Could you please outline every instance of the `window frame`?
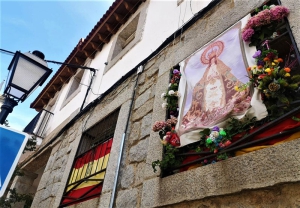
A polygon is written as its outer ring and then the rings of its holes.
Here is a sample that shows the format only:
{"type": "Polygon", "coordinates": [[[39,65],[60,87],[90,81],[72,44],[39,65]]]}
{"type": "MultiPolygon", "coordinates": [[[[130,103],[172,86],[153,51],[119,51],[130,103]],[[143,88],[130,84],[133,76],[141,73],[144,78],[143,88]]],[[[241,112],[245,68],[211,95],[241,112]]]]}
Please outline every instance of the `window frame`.
{"type": "Polygon", "coordinates": [[[82,134],[78,148],[69,173],[68,180],[67,180],[59,207],[63,207],[72,205],[92,199],[98,197],[100,197],[105,179],[106,171],[112,146],[114,135],[115,130],[117,126],[117,121],[120,113],[120,109],[118,108],[91,127],[82,134]],[[72,191],[78,187],[86,181],[99,181],[99,183],[86,187],[81,188],[93,187],[84,193],[77,199],[70,197],[72,191]],[[112,122],[114,124],[113,128],[108,133],[106,132],[104,136],[101,133],[103,128],[111,127],[112,122]],[[95,129],[98,130],[96,133],[98,137],[92,139],[90,134],[94,132],[95,129]],[[74,201],[64,202],[65,199],[72,199],[74,201]],[[78,174],[84,174],[80,176],[77,180],[78,174]],[[103,179],[97,179],[97,177],[103,177],[103,179]],[[75,166],[80,166],[80,168],[75,168],[75,166]],[[104,148],[104,154],[102,153],[104,148]],[[92,170],[88,169],[92,167],[92,170]],[[99,138],[99,134],[100,136],[100,141],[99,138]],[[76,175],[74,179],[75,173],[76,175]],[[92,195],[88,194],[92,193],[92,195]]]}
{"type": "Polygon", "coordinates": [[[148,4],[141,4],[140,7],[127,21],[119,30],[115,35],[111,47],[108,57],[107,61],[107,65],[106,65],[104,70],[104,74],[110,70],[123,56],[127,54],[127,52],[131,50],[137,43],[141,41],[143,33],[143,28],[145,24],[146,21],[147,11],[148,4]],[[122,32],[127,29],[137,16],[140,16],[138,17],[137,26],[135,32],[131,34],[134,34],[134,38],[125,45],[118,54],[115,54],[115,49],[117,46],[117,44],[120,44],[119,37],[122,32]]]}

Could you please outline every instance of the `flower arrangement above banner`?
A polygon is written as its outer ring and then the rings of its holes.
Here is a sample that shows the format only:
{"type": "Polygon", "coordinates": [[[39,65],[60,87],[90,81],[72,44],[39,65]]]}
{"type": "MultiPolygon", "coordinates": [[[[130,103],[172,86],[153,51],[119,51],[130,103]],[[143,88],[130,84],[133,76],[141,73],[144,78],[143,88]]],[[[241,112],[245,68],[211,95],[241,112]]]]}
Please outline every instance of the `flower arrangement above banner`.
{"type": "Polygon", "coordinates": [[[153,131],[158,132],[165,148],[163,158],[152,163],[155,172],[158,165],[163,171],[164,176],[189,169],[209,164],[255,150],[263,148],[300,137],[300,123],[297,117],[300,111],[300,107],[293,105],[300,100],[299,86],[300,82],[300,65],[296,57],[298,52],[292,44],[291,38],[286,30],[286,26],[283,20],[288,14],[289,10],[282,6],[266,5],[251,18],[247,17],[237,23],[200,49],[170,71],[170,85],[162,97],[166,101],[161,106],[167,109],[167,121],[157,121],[153,126],[153,131]]]}

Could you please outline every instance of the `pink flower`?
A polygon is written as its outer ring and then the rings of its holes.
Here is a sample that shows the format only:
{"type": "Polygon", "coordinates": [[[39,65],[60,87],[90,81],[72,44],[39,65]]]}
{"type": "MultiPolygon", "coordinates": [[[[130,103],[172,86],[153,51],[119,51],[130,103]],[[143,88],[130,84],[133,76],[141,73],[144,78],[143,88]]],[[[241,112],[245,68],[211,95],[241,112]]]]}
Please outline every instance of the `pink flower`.
{"type": "Polygon", "coordinates": [[[250,42],[251,40],[252,35],[255,33],[253,29],[251,28],[247,28],[249,29],[244,30],[242,34],[242,39],[246,42],[250,42]]]}
{"type": "Polygon", "coordinates": [[[166,125],[167,124],[163,121],[156,121],[152,128],[153,131],[156,132],[162,130],[166,125]]]}
{"type": "Polygon", "coordinates": [[[272,16],[272,20],[278,20],[282,19],[288,15],[289,13],[289,9],[283,6],[274,6],[276,7],[272,7],[270,10],[271,16],[272,16]]]}
{"type": "Polygon", "coordinates": [[[166,125],[171,126],[171,127],[176,125],[177,123],[177,118],[173,116],[171,116],[171,118],[166,121],[166,125]]]}

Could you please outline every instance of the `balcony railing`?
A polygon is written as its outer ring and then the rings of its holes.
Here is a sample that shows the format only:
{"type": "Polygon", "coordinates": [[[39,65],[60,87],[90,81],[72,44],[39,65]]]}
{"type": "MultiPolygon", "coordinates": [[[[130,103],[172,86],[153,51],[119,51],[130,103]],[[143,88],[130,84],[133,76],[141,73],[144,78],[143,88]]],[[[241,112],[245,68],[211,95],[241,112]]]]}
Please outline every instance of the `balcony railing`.
{"type": "MultiPolygon", "coordinates": [[[[299,117],[300,109],[300,105],[293,110],[278,118],[258,128],[254,131],[250,133],[246,133],[242,138],[234,142],[229,146],[224,148],[220,151],[216,153],[208,151],[194,152],[196,151],[190,152],[180,152],[175,154],[175,158],[179,160],[185,158],[185,163],[184,161],[179,165],[167,168],[163,170],[162,177],[168,176],[173,174],[187,170],[191,168],[200,166],[207,165],[204,161],[208,161],[213,158],[217,158],[218,155],[226,153],[233,153],[237,151],[244,149],[242,148],[254,147],[257,145],[265,144],[267,141],[279,139],[293,134],[300,131],[300,125],[295,123],[300,122],[295,120],[294,119],[299,117]],[[287,129],[282,131],[279,128],[277,132],[274,129],[274,134],[268,135],[256,140],[253,140],[254,137],[262,133],[275,127],[276,128],[279,124],[283,125],[286,120],[294,120],[293,125],[289,122],[286,122],[287,126],[283,129],[287,129]],[[186,160],[189,156],[190,160],[186,160]]],[[[300,102],[298,101],[293,103],[296,104],[300,102]]],[[[271,146],[270,144],[266,146],[271,146]]]]}
{"type": "Polygon", "coordinates": [[[28,125],[24,128],[23,132],[25,132],[36,136],[42,138],[46,137],[45,136],[44,134],[47,127],[50,119],[54,114],[51,112],[44,109],[43,109],[36,115],[28,125]]]}

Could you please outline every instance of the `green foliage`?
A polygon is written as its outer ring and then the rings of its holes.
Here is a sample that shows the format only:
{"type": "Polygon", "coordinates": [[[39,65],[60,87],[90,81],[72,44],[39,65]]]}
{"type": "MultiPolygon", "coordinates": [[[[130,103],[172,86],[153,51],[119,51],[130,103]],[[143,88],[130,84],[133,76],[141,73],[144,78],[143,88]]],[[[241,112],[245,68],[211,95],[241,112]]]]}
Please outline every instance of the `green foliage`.
{"type": "Polygon", "coordinates": [[[23,153],[27,151],[34,151],[36,149],[36,145],[37,141],[35,136],[31,136],[33,137],[29,138],[24,149],[23,153]]]}
{"type": "Polygon", "coordinates": [[[295,121],[300,122],[300,118],[294,116],[291,118],[295,121]]]}
{"type": "Polygon", "coordinates": [[[176,157],[175,155],[179,150],[171,145],[170,144],[166,144],[165,152],[163,157],[161,161],[159,160],[155,160],[157,161],[152,162],[152,167],[155,173],[157,171],[156,166],[160,167],[162,170],[167,168],[170,167],[176,166],[181,164],[181,158],[176,157]]]}
{"type": "Polygon", "coordinates": [[[246,132],[250,130],[252,128],[256,126],[257,126],[257,121],[256,117],[251,118],[247,117],[246,117],[243,119],[239,120],[234,118],[230,118],[226,126],[225,130],[227,134],[228,137],[232,138],[234,135],[246,132]]]}
{"type": "Polygon", "coordinates": [[[229,158],[228,154],[226,153],[222,153],[217,155],[217,160],[225,160],[229,158]]]}
{"type": "Polygon", "coordinates": [[[17,193],[16,189],[14,188],[15,189],[10,189],[9,192],[10,195],[9,198],[0,197],[0,207],[3,208],[13,208],[15,203],[21,202],[25,202],[23,208],[30,208],[33,200],[33,195],[27,194],[21,194],[17,193]]]}

